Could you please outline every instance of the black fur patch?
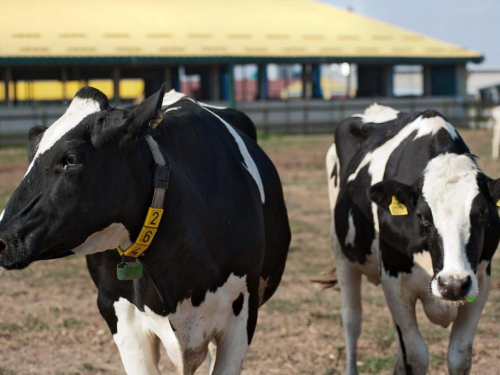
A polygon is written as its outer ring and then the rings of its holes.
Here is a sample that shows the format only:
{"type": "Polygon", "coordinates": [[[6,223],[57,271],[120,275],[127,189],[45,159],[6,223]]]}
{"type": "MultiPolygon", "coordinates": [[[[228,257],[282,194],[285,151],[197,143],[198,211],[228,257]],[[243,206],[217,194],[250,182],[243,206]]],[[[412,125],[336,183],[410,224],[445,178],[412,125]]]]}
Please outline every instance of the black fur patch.
{"type": "Polygon", "coordinates": [[[233,308],[234,315],[237,316],[239,315],[243,307],[244,297],[244,296],[241,292],[239,296],[235,301],[234,301],[232,306],[233,308]]]}
{"type": "Polygon", "coordinates": [[[338,177],[337,164],[335,164],[334,169],[333,169],[331,174],[331,178],[334,179],[334,185],[337,186],[338,186],[338,177]]]}
{"type": "Polygon", "coordinates": [[[100,109],[104,110],[110,107],[109,106],[108,100],[105,94],[98,90],[92,87],[86,86],[81,89],[75,94],[75,98],[77,97],[83,99],[91,99],[97,102],[98,102],[100,109]]]}
{"type": "Polygon", "coordinates": [[[424,111],[419,115],[417,116],[424,118],[429,118],[440,117],[447,121],[447,120],[442,114],[435,110],[428,109],[424,111]]]}
{"type": "Polygon", "coordinates": [[[397,324],[396,327],[400,344],[404,362],[405,370],[406,375],[412,375],[413,373],[411,365],[407,362],[407,355],[404,341],[403,340],[402,333],[400,328],[397,324]]]}

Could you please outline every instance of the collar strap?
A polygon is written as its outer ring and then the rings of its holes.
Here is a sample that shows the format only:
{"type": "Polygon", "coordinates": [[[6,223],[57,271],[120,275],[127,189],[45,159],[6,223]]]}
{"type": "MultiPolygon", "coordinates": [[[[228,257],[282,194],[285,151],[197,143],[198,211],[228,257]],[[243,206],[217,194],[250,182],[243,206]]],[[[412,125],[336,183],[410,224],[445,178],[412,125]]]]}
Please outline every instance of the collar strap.
{"type": "Polygon", "coordinates": [[[164,197],[169,183],[170,166],[165,164],[166,162],[157,142],[149,135],[146,135],[146,140],[153,155],[155,163],[154,188],[154,193],[151,205],[146,216],[143,226],[135,242],[127,249],[123,249],[118,245],[117,249],[120,255],[130,257],[136,258],[146,251],[151,244],[156,234],[163,214],[164,197]]]}

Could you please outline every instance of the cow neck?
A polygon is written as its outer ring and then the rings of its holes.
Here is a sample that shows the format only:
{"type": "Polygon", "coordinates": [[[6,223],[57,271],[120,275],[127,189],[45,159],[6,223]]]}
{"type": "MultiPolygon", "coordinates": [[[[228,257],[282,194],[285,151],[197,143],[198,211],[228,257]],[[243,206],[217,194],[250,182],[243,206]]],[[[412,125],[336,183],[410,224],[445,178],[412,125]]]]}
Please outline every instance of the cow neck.
{"type": "Polygon", "coordinates": [[[116,248],[121,256],[128,257],[137,258],[146,251],[151,244],[155,236],[159,226],[163,213],[164,200],[169,181],[170,167],[166,162],[158,144],[150,135],[146,135],[146,141],[152,153],[155,162],[154,171],[154,192],[151,205],[146,216],[143,226],[135,242],[125,250],[119,246],[116,248]]]}

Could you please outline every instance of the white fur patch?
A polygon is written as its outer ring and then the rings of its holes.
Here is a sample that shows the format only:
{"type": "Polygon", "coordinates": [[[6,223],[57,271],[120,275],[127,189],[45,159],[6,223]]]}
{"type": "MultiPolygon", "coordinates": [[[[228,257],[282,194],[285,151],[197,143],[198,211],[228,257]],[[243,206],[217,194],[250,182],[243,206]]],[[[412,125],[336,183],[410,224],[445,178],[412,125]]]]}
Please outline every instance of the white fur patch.
{"type": "Polygon", "coordinates": [[[125,249],[132,245],[128,231],[122,223],[113,223],[104,229],[89,236],[84,243],[73,249],[72,252],[76,254],[90,254],[104,251],[110,249],[114,249],[119,246],[125,249]]]}
{"type": "Polygon", "coordinates": [[[375,103],[365,109],[364,114],[356,114],[351,117],[357,117],[361,118],[363,123],[382,123],[397,119],[398,113],[400,112],[390,107],[381,105],[375,103]]]}
{"type": "Polygon", "coordinates": [[[455,129],[440,117],[424,118],[420,116],[404,127],[393,137],[378,148],[368,153],[357,167],[356,171],[349,176],[348,182],[355,180],[360,170],[370,163],[369,172],[372,177],[371,185],[382,181],[387,162],[394,150],[413,132],[417,131],[416,139],[429,134],[434,134],[439,130],[443,128],[447,130],[453,139],[459,137],[455,129]]]}
{"type": "Polygon", "coordinates": [[[453,126],[442,118],[438,116],[429,118],[424,118],[420,115],[415,121],[418,127],[418,132],[414,139],[415,140],[419,138],[430,134],[435,135],[438,131],[442,129],[446,129],[452,138],[453,139],[458,139],[458,134],[453,126]]]}
{"type": "Polygon", "coordinates": [[[209,104],[208,104],[201,102],[197,102],[204,107],[209,108],[219,109],[222,110],[227,109],[227,107],[217,106],[209,104]]]}
{"type": "MultiPolygon", "coordinates": [[[[479,193],[477,178],[478,168],[475,162],[465,155],[445,154],[436,157],[429,162],[424,172],[424,182],[422,190],[423,196],[431,209],[435,226],[442,238],[444,251],[444,261],[443,270],[435,277],[456,277],[463,278],[470,276],[472,280],[472,286],[468,296],[477,295],[478,289],[477,281],[466,255],[466,248],[470,235],[470,214],[473,200],[479,193]]],[[[442,297],[437,285],[437,278],[431,284],[432,293],[438,297],[442,297]]]]}
{"type": "Polygon", "coordinates": [[[226,373],[220,369],[228,369],[230,373],[237,373],[234,369],[241,368],[241,362],[248,349],[247,327],[249,295],[246,285],[246,276],[240,277],[231,274],[225,283],[214,292],[207,292],[204,301],[198,306],[193,306],[190,299],[184,300],[177,305],[175,313],[164,317],[156,314],[146,306],[143,313],[123,297],[113,304],[118,320],[118,331],[113,337],[119,349],[127,374],[155,374],[159,373],[155,363],[151,363],[153,356],[148,354],[147,350],[151,350],[151,338],[156,336],[160,339],[166,349],[169,356],[176,366],[179,373],[191,373],[190,369],[194,369],[205,360],[209,343],[214,340],[218,342],[216,369],[220,373],[226,373]],[[234,316],[233,303],[241,294],[244,296],[243,306],[238,316],[234,316]],[[226,339],[229,345],[223,345],[226,339]]]}
{"type": "Polygon", "coordinates": [[[326,163],[327,175],[329,191],[330,209],[332,214],[336,203],[337,199],[340,189],[340,166],[338,157],[336,151],[336,146],[334,142],[330,147],[327,153],[326,158],[326,163]],[[331,176],[336,166],[337,168],[337,176],[333,178],[331,176]]]}
{"type": "MultiPolygon", "coordinates": [[[[242,155],[244,160],[243,166],[247,169],[255,181],[259,190],[261,198],[262,203],[265,204],[265,194],[263,184],[259,171],[244,142],[240,135],[236,132],[232,126],[219,116],[207,108],[200,106],[210,113],[219,119],[226,127],[235,140],[242,155]]],[[[197,102],[190,98],[188,99],[198,104],[197,102]]]]}
{"type": "Polygon", "coordinates": [[[355,242],[356,229],[354,224],[352,210],[349,210],[348,217],[348,231],[345,240],[345,246],[349,245],[354,246],[355,242]]]}
{"type": "Polygon", "coordinates": [[[66,112],[53,124],[45,131],[39,145],[36,153],[26,172],[25,176],[27,175],[33,166],[37,158],[42,154],[48,150],[60,139],[67,133],[78,125],[84,118],[93,113],[101,111],[100,107],[98,102],[90,98],[84,98],[75,97],[72,101],[66,112]]]}
{"type": "Polygon", "coordinates": [[[5,211],[4,209],[0,215],[0,222],[1,222],[4,216],[5,211]]]}
{"type": "Polygon", "coordinates": [[[172,105],[173,104],[186,97],[186,95],[182,93],[178,92],[173,89],[172,89],[165,94],[162,101],[162,105],[163,107],[172,105]]]}
{"type": "Polygon", "coordinates": [[[413,254],[413,263],[417,266],[421,268],[425,273],[431,277],[432,277],[434,273],[433,269],[431,256],[429,252],[428,251],[424,251],[422,252],[413,254]]]}
{"type": "Polygon", "coordinates": [[[177,107],[172,107],[168,108],[163,112],[166,113],[167,113],[171,111],[175,111],[180,109],[183,107],[179,106],[177,107]]]}

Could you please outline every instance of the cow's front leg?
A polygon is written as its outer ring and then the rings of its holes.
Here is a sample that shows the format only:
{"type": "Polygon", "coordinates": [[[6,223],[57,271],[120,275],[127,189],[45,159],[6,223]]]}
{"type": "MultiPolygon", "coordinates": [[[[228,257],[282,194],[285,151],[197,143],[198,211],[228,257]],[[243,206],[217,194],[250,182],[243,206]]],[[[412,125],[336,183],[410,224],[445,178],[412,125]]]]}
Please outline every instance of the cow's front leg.
{"type": "Polygon", "coordinates": [[[448,366],[450,375],[465,375],[470,373],[472,362],[472,352],[473,342],[477,327],[480,318],[489,293],[490,285],[490,277],[486,271],[487,265],[484,263],[480,265],[477,274],[479,292],[476,301],[460,307],[458,312],[457,317],[453,323],[448,351],[448,366]]]}
{"type": "Polygon", "coordinates": [[[117,319],[117,331],[113,336],[115,342],[119,350],[125,370],[128,375],[159,375],[158,363],[160,355],[159,352],[159,341],[158,337],[144,328],[141,321],[140,312],[135,306],[123,298],[121,298],[113,304],[117,319]]]}
{"type": "Polygon", "coordinates": [[[233,312],[229,318],[223,332],[217,340],[216,359],[215,366],[212,375],[237,375],[241,373],[243,362],[248,350],[250,342],[254,332],[257,318],[258,304],[258,292],[249,295],[248,293],[242,294],[243,298],[242,304],[233,304],[233,312]]]}
{"type": "Polygon", "coordinates": [[[391,276],[382,270],[382,283],[386,300],[394,322],[397,333],[398,343],[398,357],[394,373],[397,374],[407,374],[418,375],[427,373],[429,362],[429,357],[427,347],[419,330],[415,310],[416,298],[402,283],[412,275],[400,274],[396,277],[391,276]]]}

